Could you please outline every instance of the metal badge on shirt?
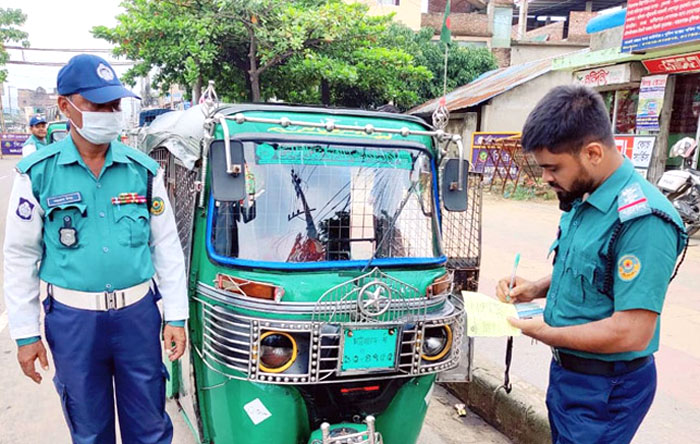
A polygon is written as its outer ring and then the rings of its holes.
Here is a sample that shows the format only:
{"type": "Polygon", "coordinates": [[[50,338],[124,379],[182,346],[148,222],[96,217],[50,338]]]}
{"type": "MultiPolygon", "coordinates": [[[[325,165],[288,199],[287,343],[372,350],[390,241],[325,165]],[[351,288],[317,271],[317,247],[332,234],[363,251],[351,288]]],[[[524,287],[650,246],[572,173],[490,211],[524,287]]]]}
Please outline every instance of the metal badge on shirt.
{"type": "Polygon", "coordinates": [[[62,245],[69,248],[75,246],[78,242],[78,234],[76,229],[72,225],[72,218],[69,216],[65,216],[63,219],[63,226],[59,230],[59,240],[62,245]]]}

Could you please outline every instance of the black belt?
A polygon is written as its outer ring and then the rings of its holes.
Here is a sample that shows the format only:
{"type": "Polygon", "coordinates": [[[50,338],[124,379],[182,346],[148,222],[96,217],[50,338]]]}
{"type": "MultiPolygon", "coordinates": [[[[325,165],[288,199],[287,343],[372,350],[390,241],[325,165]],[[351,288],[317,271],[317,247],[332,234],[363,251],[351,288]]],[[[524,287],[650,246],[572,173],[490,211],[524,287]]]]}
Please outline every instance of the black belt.
{"type": "Polygon", "coordinates": [[[641,367],[651,359],[651,356],[646,356],[627,361],[604,361],[596,359],[581,357],[553,349],[554,358],[559,365],[568,370],[589,375],[610,376],[615,376],[631,372],[641,367]]]}

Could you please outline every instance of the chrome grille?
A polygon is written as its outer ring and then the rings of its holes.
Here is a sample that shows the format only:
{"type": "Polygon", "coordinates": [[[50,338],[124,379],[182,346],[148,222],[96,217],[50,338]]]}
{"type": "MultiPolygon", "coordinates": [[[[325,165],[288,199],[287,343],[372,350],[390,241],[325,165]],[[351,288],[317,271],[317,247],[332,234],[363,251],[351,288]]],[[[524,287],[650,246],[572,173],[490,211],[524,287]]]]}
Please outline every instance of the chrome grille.
{"type": "Polygon", "coordinates": [[[372,327],[388,326],[399,329],[401,336],[396,370],[347,375],[341,375],[339,371],[342,355],[340,343],[342,328],[350,328],[354,325],[366,326],[368,323],[342,323],[311,320],[307,321],[266,320],[244,316],[237,313],[238,308],[233,303],[241,303],[240,299],[229,299],[227,303],[222,303],[228,296],[221,293],[215,304],[209,296],[221,291],[201,284],[199,290],[206,289],[206,297],[194,297],[201,307],[202,339],[202,350],[195,349],[209,367],[229,378],[250,380],[280,384],[309,384],[342,381],[358,381],[391,378],[402,376],[407,377],[448,370],[458,365],[464,329],[464,312],[461,296],[454,295],[444,296],[441,308],[417,321],[409,316],[386,323],[373,323],[372,327]],[[257,352],[260,348],[260,336],[265,329],[286,332],[299,338],[299,358],[289,370],[276,374],[266,373],[260,370],[257,352]],[[421,359],[421,339],[424,335],[425,328],[448,324],[453,332],[453,341],[449,352],[441,361],[429,362],[421,359]],[[218,363],[223,372],[214,367],[213,363],[218,363]]]}
{"type": "Polygon", "coordinates": [[[317,322],[386,323],[398,321],[404,323],[419,322],[426,317],[428,299],[415,288],[392,277],[376,268],[370,272],[332,288],[323,294],[315,305],[312,319],[317,322]],[[374,312],[365,308],[376,300],[384,298],[376,303],[379,308],[374,312]]]}

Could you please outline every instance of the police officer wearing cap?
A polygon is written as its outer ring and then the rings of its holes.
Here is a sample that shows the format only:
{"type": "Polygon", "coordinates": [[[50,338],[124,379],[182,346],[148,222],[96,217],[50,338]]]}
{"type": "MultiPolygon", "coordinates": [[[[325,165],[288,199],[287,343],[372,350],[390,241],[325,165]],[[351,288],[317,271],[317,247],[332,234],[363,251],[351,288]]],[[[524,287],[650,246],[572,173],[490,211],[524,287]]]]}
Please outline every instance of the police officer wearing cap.
{"type": "Polygon", "coordinates": [[[555,255],[552,274],[535,282],[516,277],[514,289],[509,291],[510,278],[501,279],[496,290],[502,301],[527,302],[539,297],[547,297],[544,318],[509,320],[523,333],[551,346],[553,354],[546,400],[554,444],[606,443],[625,444],[631,441],[652,403],[656,388],[656,369],[653,354],[659,347],[660,315],[667,289],[679,256],[687,246],[687,237],[680,217],[669,201],[656,188],[637,173],[632,163],[617,151],[606,107],[598,93],[583,86],[561,86],[553,89],[537,104],[525,123],[522,138],[523,150],[532,153],[543,170],[542,177],[556,191],[562,211],[558,236],[550,250],[555,255]]]}
{"type": "Polygon", "coordinates": [[[94,55],[74,56],[58,73],[58,106],[71,123],[70,136],[19,162],[9,204],[4,249],[4,288],[11,336],[18,342],[18,357],[23,373],[39,384],[43,378],[35,369],[35,360],[47,371],[47,355],[39,332],[40,296],[45,313],[45,339],[51,349],[56,369],[54,381],[74,444],[115,443],[115,399],[123,443],[171,443],[173,426],[164,408],[165,381],[168,376],[161,358],[160,334],[172,362],[184,353],[186,342],[184,325],[188,315],[184,259],[178,238],[173,211],[167,198],[162,171],[156,162],[144,154],[115,140],[121,131],[120,98],[137,96],[123,87],[109,63],[94,55]],[[156,302],[162,297],[165,327],[156,302]]]}
{"type": "Polygon", "coordinates": [[[22,157],[25,157],[43,147],[49,144],[46,139],[47,135],[47,122],[42,116],[35,116],[30,119],[29,124],[31,135],[24,143],[22,147],[22,157]]]}

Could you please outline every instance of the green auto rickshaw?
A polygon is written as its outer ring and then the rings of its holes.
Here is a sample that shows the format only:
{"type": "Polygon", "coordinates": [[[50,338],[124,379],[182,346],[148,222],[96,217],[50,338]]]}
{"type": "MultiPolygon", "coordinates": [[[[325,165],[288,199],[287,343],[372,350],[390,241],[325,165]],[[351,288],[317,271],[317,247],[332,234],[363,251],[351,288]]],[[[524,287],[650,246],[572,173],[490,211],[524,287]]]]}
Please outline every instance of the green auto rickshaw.
{"type": "Polygon", "coordinates": [[[47,134],[46,138],[48,143],[53,143],[61,140],[65,138],[68,134],[68,122],[64,120],[62,121],[53,121],[47,124],[47,134]]]}
{"type": "Polygon", "coordinates": [[[139,134],[139,146],[163,166],[189,270],[190,317],[188,326],[191,345],[184,359],[172,366],[168,394],[177,404],[198,442],[264,444],[416,443],[436,378],[453,374],[462,381],[468,377],[471,349],[465,335],[465,314],[459,289],[475,289],[478,278],[480,238],[481,176],[470,172],[467,160],[445,158],[450,144],[461,145],[459,137],[434,130],[420,119],[404,115],[362,111],[260,104],[220,106],[209,99],[204,105],[160,116],[139,134]]]}

